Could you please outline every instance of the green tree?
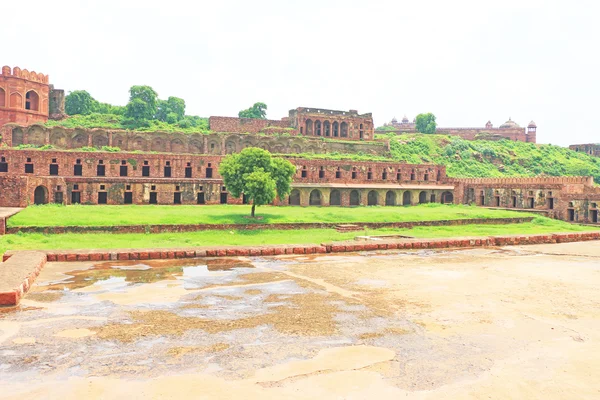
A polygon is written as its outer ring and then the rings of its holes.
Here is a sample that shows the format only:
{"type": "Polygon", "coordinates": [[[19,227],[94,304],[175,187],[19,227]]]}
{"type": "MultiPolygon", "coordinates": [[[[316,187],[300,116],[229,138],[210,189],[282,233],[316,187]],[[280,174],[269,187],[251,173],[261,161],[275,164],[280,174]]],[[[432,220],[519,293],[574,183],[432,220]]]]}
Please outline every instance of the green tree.
{"type": "Polygon", "coordinates": [[[266,119],[266,112],[267,108],[266,104],[261,102],[257,102],[250,108],[245,110],[241,110],[237,115],[241,118],[266,119]]]}
{"type": "Polygon", "coordinates": [[[285,159],[272,157],[269,151],[258,148],[247,147],[238,154],[231,154],[224,158],[219,167],[219,171],[228,190],[234,198],[238,198],[244,193],[249,202],[252,202],[251,217],[255,217],[255,207],[271,203],[277,197],[282,198],[290,193],[292,177],[295,172],[295,167],[285,159]]]}
{"type": "Polygon", "coordinates": [[[85,90],[79,90],[69,93],[65,98],[65,110],[68,115],[87,115],[92,113],[96,111],[97,106],[98,102],[85,90]]]}
{"type": "Polygon", "coordinates": [[[161,121],[167,122],[172,124],[183,119],[185,115],[185,102],[183,99],[175,97],[169,97],[168,100],[157,100],[157,112],[155,118],[161,121]]]}
{"type": "Polygon", "coordinates": [[[435,133],[437,125],[436,122],[436,118],[434,114],[430,113],[423,113],[416,116],[416,131],[427,134],[431,134],[435,133]]]}
{"type": "Polygon", "coordinates": [[[135,121],[143,121],[152,120],[156,115],[158,108],[158,101],[157,94],[150,86],[132,86],[130,89],[130,99],[128,105],[127,103],[124,116],[135,121]]]}

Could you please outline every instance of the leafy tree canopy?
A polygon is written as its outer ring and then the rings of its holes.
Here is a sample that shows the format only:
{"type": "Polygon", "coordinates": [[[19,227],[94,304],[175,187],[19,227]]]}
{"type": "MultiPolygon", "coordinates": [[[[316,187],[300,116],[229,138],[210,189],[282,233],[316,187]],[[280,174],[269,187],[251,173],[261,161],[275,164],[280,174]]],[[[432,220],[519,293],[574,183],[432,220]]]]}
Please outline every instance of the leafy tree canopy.
{"type": "Polygon", "coordinates": [[[244,193],[248,201],[252,202],[251,217],[255,217],[255,207],[271,203],[277,197],[282,198],[290,193],[292,178],[295,172],[295,167],[285,159],[272,157],[270,152],[262,149],[249,147],[236,154],[227,155],[220,164],[219,170],[225,185],[233,197],[238,198],[244,193]]]}
{"type": "Polygon", "coordinates": [[[180,98],[171,96],[166,100],[158,100],[157,107],[156,119],[173,124],[183,119],[185,115],[185,100],[180,98]]]}
{"type": "Polygon", "coordinates": [[[88,115],[95,111],[97,107],[97,102],[87,91],[83,90],[79,90],[69,93],[65,98],[65,110],[68,115],[88,115]]]}
{"type": "Polygon", "coordinates": [[[416,116],[416,130],[421,133],[430,134],[435,133],[437,125],[436,122],[436,118],[434,114],[430,113],[423,113],[416,116]]]}
{"type": "Polygon", "coordinates": [[[124,117],[137,121],[152,120],[156,114],[158,109],[158,94],[149,86],[132,86],[130,89],[130,98],[129,102],[126,106],[124,117]]]}
{"type": "Polygon", "coordinates": [[[261,102],[257,102],[250,108],[245,110],[241,110],[237,115],[241,118],[266,119],[266,115],[267,105],[261,102]]]}

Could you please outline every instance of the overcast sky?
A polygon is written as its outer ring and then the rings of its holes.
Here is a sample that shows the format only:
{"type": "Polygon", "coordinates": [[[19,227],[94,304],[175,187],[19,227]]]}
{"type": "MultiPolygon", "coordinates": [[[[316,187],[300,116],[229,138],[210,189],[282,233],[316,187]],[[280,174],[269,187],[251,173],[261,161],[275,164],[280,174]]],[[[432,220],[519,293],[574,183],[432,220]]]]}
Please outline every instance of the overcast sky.
{"type": "Polygon", "coordinates": [[[290,109],[302,106],[371,112],[377,126],[406,114],[411,119],[420,112],[434,112],[440,127],[482,127],[489,119],[497,127],[510,117],[524,127],[533,119],[538,125],[538,142],[563,145],[600,141],[597,117],[600,106],[600,2],[573,0],[434,1],[270,0],[239,1],[125,0],[80,1],[70,0],[29,0],[25,2],[4,1],[0,9],[0,63],[49,74],[52,84],[67,91],[86,89],[99,101],[125,105],[131,85],[151,85],[163,99],[173,95],[185,99],[188,114],[204,116],[236,116],[238,111],[260,100],[268,105],[268,119],[281,119],[290,109]]]}

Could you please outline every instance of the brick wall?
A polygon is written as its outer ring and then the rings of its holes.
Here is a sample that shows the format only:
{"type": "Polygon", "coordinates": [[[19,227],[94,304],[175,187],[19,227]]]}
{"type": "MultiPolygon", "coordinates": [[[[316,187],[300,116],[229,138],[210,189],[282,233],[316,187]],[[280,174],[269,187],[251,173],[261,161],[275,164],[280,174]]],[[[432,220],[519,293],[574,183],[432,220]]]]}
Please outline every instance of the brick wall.
{"type": "MultiPolygon", "coordinates": [[[[0,149],[0,159],[7,171],[0,173],[0,188],[7,196],[0,196],[0,206],[25,206],[36,203],[35,193],[38,189],[39,202],[58,202],[68,204],[75,202],[96,204],[100,202],[99,193],[106,192],[106,204],[124,204],[126,196],[131,196],[131,202],[137,204],[149,204],[152,196],[157,204],[197,204],[201,192],[204,204],[218,204],[222,202],[237,204],[243,200],[226,195],[218,170],[222,156],[171,154],[48,151],[0,149]]],[[[441,200],[441,191],[452,191],[452,186],[442,186],[446,176],[444,166],[395,163],[350,161],[310,160],[288,157],[297,169],[293,184],[299,187],[307,184],[319,187],[346,185],[341,196],[349,201],[350,188],[365,192],[361,200],[366,204],[368,197],[368,187],[380,191],[379,204],[384,204],[387,189],[399,189],[404,184],[407,190],[429,190],[441,200]]],[[[323,205],[329,205],[328,197],[329,191],[323,190],[323,205]]],[[[409,203],[417,203],[418,193],[409,203]]],[[[288,204],[286,198],[281,204],[288,204]]]]}
{"type": "Polygon", "coordinates": [[[263,132],[268,128],[272,128],[271,132],[287,132],[291,134],[298,134],[295,130],[290,130],[290,124],[288,120],[272,120],[248,118],[224,117],[211,116],[209,119],[209,123],[210,129],[214,132],[237,133],[256,133],[263,132]]]}
{"type": "Polygon", "coordinates": [[[26,70],[22,70],[18,67],[11,69],[4,65],[0,79],[0,127],[8,123],[17,123],[26,125],[38,122],[44,122],[48,121],[49,93],[48,76],[26,70]],[[26,105],[29,102],[31,107],[27,110],[26,105]],[[31,99],[26,99],[29,92],[31,99]]]}
{"type": "Polygon", "coordinates": [[[389,156],[389,148],[387,142],[362,142],[324,141],[319,139],[299,136],[283,136],[248,134],[192,134],[157,132],[131,132],[116,130],[92,129],[67,129],[60,127],[47,128],[40,125],[35,125],[27,127],[16,125],[7,125],[2,128],[2,137],[0,143],[5,143],[9,146],[16,146],[22,144],[29,144],[40,146],[49,144],[59,149],[78,149],[84,147],[102,148],[104,146],[118,147],[125,151],[149,151],[171,153],[212,154],[222,155],[238,152],[247,147],[260,147],[279,154],[308,153],[327,153],[334,152],[354,154],[360,152],[367,154],[389,156]]]}

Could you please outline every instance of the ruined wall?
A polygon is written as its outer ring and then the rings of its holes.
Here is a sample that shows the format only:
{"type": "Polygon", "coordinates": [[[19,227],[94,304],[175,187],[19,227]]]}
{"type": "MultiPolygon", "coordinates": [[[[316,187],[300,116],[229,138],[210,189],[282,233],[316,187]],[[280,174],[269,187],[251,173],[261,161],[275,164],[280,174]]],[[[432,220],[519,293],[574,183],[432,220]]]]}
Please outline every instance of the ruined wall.
{"type": "Polygon", "coordinates": [[[211,116],[209,119],[209,126],[212,132],[233,133],[258,133],[262,132],[275,133],[284,133],[297,134],[296,130],[291,129],[289,121],[287,119],[281,120],[273,120],[246,118],[228,117],[221,117],[211,116]]]}
{"type": "Polygon", "coordinates": [[[586,144],[570,145],[569,148],[570,149],[574,151],[579,152],[585,153],[593,156],[600,157],[600,144],[595,143],[597,144],[586,144]]]}
{"type": "Polygon", "coordinates": [[[312,153],[316,154],[336,152],[354,154],[361,152],[367,154],[383,156],[389,156],[389,150],[387,142],[360,142],[326,141],[315,138],[309,138],[297,136],[275,136],[252,134],[194,134],[151,132],[136,132],[95,129],[68,129],[60,127],[47,128],[41,125],[34,125],[27,127],[15,125],[7,125],[1,128],[3,133],[0,142],[15,147],[22,144],[32,144],[38,146],[49,144],[59,149],[78,149],[84,147],[102,148],[104,146],[118,147],[125,151],[148,151],[172,153],[211,154],[229,154],[238,152],[247,147],[260,147],[278,154],[287,154],[312,153]]]}
{"type": "Polygon", "coordinates": [[[301,135],[321,137],[328,137],[333,139],[352,140],[374,140],[374,127],[371,113],[360,114],[355,110],[345,111],[329,110],[316,108],[300,107],[294,110],[290,110],[289,115],[291,126],[298,130],[301,135]]]}
{"type": "Polygon", "coordinates": [[[11,70],[9,66],[3,66],[0,78],[0,127],[8,123],[17,123],[25,125],[42,122],[46,122],[48,118],[49,100],[49,93],[48,76],[16,67],[11,70]]]}
{"type": "Polygon", "coordinates": [[[448,183],[455,183],[455,194],[461,203],[468,204],[476,204],[480,206],[523,209],[540,210],[546,211],[549,216],[571,222],[598,224],[597,204],[600,204],[600,188],[594,187],[593,177],[542,177],[540,178],[487,178],[449,179],[448,183]]]}
{"type": "MultiPolygon", "coordinates": [[[[525,128],[452,128],[446,128],[440,127],[436,129],[436,134],[457,136],[467,140],[491,140],[495,141],[505,139],[524,142],[536,143],[536,136],[535,132],[527,133],[525,128]]],[[[401,129],[397,130],[391,131],[399,135],[403,134],[418,133],[415,129],[401,129]]],[[[380,132],[384,134],[389,132],[380,132]]]]}

